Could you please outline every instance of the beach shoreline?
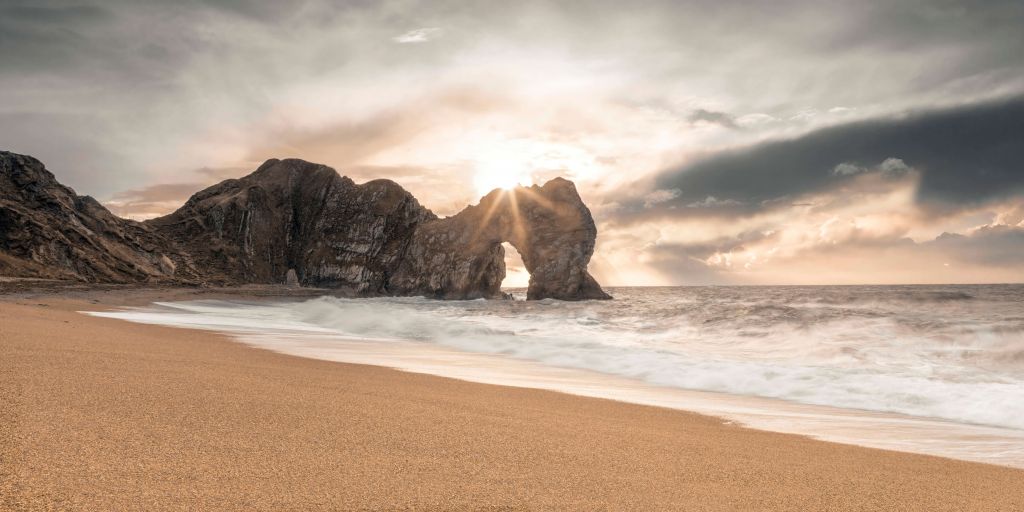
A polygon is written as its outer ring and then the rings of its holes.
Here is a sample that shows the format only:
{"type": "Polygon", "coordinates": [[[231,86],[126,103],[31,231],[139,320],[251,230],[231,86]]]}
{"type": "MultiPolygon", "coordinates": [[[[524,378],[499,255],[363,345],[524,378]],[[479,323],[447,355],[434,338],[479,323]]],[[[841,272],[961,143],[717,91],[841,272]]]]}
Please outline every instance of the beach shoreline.
{"type": "Polygon", "coordinates": [[[0,466],[1,506],[11,510],[216,508],[221,509],[590,509],[819,510],[947,510],[1024,508],[1024,470],[818,441],[800,436],[749,429],[695,413],[532,389],[482,384],[370,366],[307,359],[256,349],[216,333],[147,325],[87,316],[77,311],[145,305],[153,302],[225,297],[236,299],[310,295],[316,291],[258,287],[239,290],[137,289],[21,291],[0,296],[2,367],[0,466]]]}

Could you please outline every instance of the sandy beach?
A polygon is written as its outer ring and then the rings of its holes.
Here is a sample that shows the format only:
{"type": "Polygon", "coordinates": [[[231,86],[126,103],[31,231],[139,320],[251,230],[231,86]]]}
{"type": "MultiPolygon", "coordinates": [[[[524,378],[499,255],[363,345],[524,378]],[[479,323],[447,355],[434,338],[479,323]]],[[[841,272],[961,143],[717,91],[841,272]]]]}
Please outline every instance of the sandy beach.
{"type": "Polygon", "coordinates": [[[195,297],[197,290],[116,290],[0,296],[0,504],[4,510],[351,510],[1024,510],[1024,470],[836,444],[740,427],[715,418],[685,412],[535,390],[472,383],[381,368],[304,359],[256,349],[209,332],[144,325],[82,315],[80,311],[195,297]]]}

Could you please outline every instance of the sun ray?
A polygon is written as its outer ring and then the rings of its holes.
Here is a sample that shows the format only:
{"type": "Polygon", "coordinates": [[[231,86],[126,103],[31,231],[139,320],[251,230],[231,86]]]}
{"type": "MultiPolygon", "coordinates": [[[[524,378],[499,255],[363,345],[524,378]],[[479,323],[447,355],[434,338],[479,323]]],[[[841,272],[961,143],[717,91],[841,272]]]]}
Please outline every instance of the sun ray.
{"type": "Polygon", "coordinates": [[[485,213],[481,223],[479,225],[473,235],[470,242],[473,243],[477,242],[483,230],[487,227],[496,210],[504,203],[507,191],[501,190],[498,195],[497,199],[491,204],[485,213]]]}
{"type": "Polygon", "coordinates": [[[519,190],[525,195],[532,201],[538,204],[542,207],[550,211],[554,210],[554,204],[548,199],[537,193],[531,188],[522,187],[519,190]]]}
{"type": "Polygon", "coordinates": [[[513,223],[512,227],[514,237],[518,242],[517,250],[521,253],[529,249],[523,246],[528,243],[526,229],[522,221],[521,214],[519,207],[517,196],[519,192],[529,190],[524,187],[518,187],[508,192],[513,223]]]}

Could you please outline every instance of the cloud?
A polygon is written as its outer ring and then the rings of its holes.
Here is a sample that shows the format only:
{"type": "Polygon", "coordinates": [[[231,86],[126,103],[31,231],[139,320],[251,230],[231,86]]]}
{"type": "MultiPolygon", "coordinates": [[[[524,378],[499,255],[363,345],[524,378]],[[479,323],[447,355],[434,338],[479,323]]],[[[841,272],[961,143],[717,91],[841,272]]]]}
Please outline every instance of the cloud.
{"type": "Polygon", "coordinates": [[[876,171],[888,176],[895,176],[912,171],[900,158],[887,158],[874,168],[862,167],[852,163],[846,162],[838,164],[831,172],[834,176],[853,176],[853,175],[876,171]]]}
{"type": "Polygon", "coordinates": [[[839,164],[832,170],[832,174],[836,176],[849,176],[862,173],[867,172],[868,168],[861,167],[851,163],[845,162],[839,164]]]}
{"type": "Polygon", "coordinates": [[[204,188],[209,184],[199,183],[185,183],[181,184],[159,184],[137,189],[128,190],[115,194],[103,204],[114,213],[119,216],[136,220],[143,220],[167,214],[179,208],[193,194],[204,188]]]}
{"type": "MultiPolygon", "coordinates": [[[[944,233],[935,239],[922,245],[927,248],[933,249],[947,257],[963,264],[978,264],[996,267],[1024,269],[1024,227],[1001,225],[987,225],[975,229],[967,234],[944,233]]],[[[1017,281],[1024,279],[1023,272],[1017,281]]]]}
{"type": "Polygon", "coordinates": [[[828,187],[777,201],[771,205],[719,205],[728,202],[710,195],[683,208],[663,210],[660,215],[639,215],[618,210],[601,212],[599,249],[606,257],[618,255],[619,264],[641,265],[657,271],[662,282],[674,284],[779,284],[961,282],[1020,282],[1024,273],[1024,194],[979,206],[963,206],[938,216],[918,200],[921,173],[906,167],[898,158],[887,158],[868,168],[863,168],[828,187]],[[648,241],[636,255],[617,247],[617,240],[639,238],[634,244],[648,241]]]}
{"type": "Polygon", "coordinates": [[[734,129],[739,127],[734,117],[726,113],[701,109],[697,109],[692,112],[688,118],[690,122],[694,123],[703,122],[718,124],[724,127],[734,129]]]}
{"type": "Polygon", "coordinates": [[[768,114],[762,113],[750,113],[742,116],[735,120],[737,124],[743,127],[763,125],[767,125],[772,123],[776,123],[780,121],[780,119],[768,114]]]}
{"type": "Polygon", "coordinates": [[[452,211],[477,198],[469,183],[481,167],[504,165],[510,152],[543,173],[573,176],[602,228],[594,263],[628,283],[660,284],[655,274],[703,281],[738,282],[755,278],[710,267],[698,248],[710,243],[737,262],[751,249],[759,252],[750,276],[768,267],[785,276],[783,248],[814,259],[830,247],[844,247],[873,262],[896,249],[879,242],[871,254],[868,240],[932,240],[943,231],[970,236],[969,228],[990,222],[988,206],[1021,194],[1005,162],[1019,161],[1019,109],[1010,105],[1003,117],[988,99],[1023,94],[1024,3],[1008,0],[962,3],[924,0],[847,2],[786,1],[772,4],[701,0],[655,0],[641,10],[613,0],[586,2],[338,2],[323,0],[157,2],[153,0],[13,0],[0,6],[0,140],[11,149],[35,155],[82,193],[114,199],[131,215],[149,215],[182,199],[163,183],[206,183],[247,173],[267,157],[296,157],[321,162],[358,178],[395,177],[431,209],[452,211]],[[768,239],[726,244],[743,232],[770,232],[781,247],[765,264],[768,239]],[[838,215],[826,229],[835,245],[821,246],[818,227],[838,215]],[[672,259],[666,247],[688,247],[686,259],[672,259]],[[843,163],[860,172],[832,174],[843,163]]]}
{"type": "Polygon", "coordinates": [[[203,183],[212,184],[228,179],[241,177],[249,174],[254,171],[259,166],[254,164],[254,166],[239,166],[217,167],[202,167],[194,172],[203,177],[203,183]]]}
{"type": "Polygon", "coordinates": [[[192,173],[198,177],[199,181],[184,183],[163,183],[117,192],[102,202],[115,215],[136,220],[143,220],[168,214],[182,206],[190,196],[207,187],[224,180],[241,177],[253,172],[256,168],[236,167],[226,167],[218,168],[204,167],[192,173]]]}
{"type": "MultiPolygon", "coordinates": [[[[136,188],[200,165],[234,165],[245,144],[258,148],[276,123],[298,123],[320,105],[347,102],[351,109],[387,110],[407,97],[410,83],[430,87],[457,78],[478,83],[489,81],[493,90],[545,99],[548,92],[574,86],[573,96],[595,108],[576,114],[589,124],[596,137],[619,138],[620,112],[606,107],[610,99],[642,97],[677,108],[676,119],[635,121],[628,131],[655,144],[641,167],[617,149],[601,157],[629,163],[631,173],[647,174],[691,149],[711,150],[793,132],[793,114],[813,108],[823,113],[839,104],[865,116],[944,101],[966,101],[1020,87],[1020,8],[1011,2],[988,2],[963,12],[926,1],[842,3],[788,1],[770,11],[761,6],[691,0],[679,2],[657,1],[642,11],[608,0],[583,4],[542,1],[496,5],[480,3],[331,2],[324,0],[158,2],[117,0],[5,2],[0,18],[0,87],[6,100],[0,110],[21,109],[32,114],[73,111],[94,121],[76,129],[75,138],[94,137],[94,153],[121,153],[120,159],[105,162],[106,179],[94,180],[97,195],[112,193],[105,187],[136,188]],[[422,44],[412,53],[406,44],[379,44],[405,35],[412,41],[436,38],[443,26],[444,44],[422,44]],[[741,125],[743,130],[709,130],[694,135],[688,115],[697,122],[741,125]],[[369,82],[378,91],[372,99],[352,94],[369,82]],[[960,84],[954,94],[941,84],[960,84]],[[931,24],[940,24],[942,32],[925,30],[931,24]],[[973,72],[956,75],[969,62],[973,72]],[[927,75],[928,88],[917,82],[927,75]]],[[[37,137],[35,155],[46,161],[76,161],[64,151],[65,140],[44,130],[0,123],[0,139],[37,137]]],[[[537,119],[565,113],[565,105],[546,102],[547,110],[518,111],[522,117],[537,119]]],[[[490,121],[469,116],[454,121],[470,127],[490,121]]]]}
{"type": "Polygon", "coordinates": [[[727,206],[735,206],[743,204],[742,202],[731,199],[719,199],[713,196],[708,196],[702,200],[693,202],[687,205],[688,208],[711,208],[727,206]]]}
{"type": "Polygon", "coordinates": [[[823,233],[813,235],[815,242],[792,250],[785,246],[792,233],[752,231],[702,242],[654,245],[646,250],[647,264],[658,270],[663,282],[675,284],[787,284],[946,283],[1023,282],[1024,271],[1024,227],[1008,226],[986,226],[964,233],[944,233],[932,239],[917,242],[908,237],[893,235],[873,236],[836,221],[823,226],[823,233]],[[828,230],[847,230],[834,240],[828,230]]]}
{"type": "Polygon", "coordinates": [[[903,160],[898,158],[888,158],[879,165],[879,170],[886,175],[897,175],[906,173],[911,170],[909,166],[907,166],[903,160]]]}
{"type": "Polygon", "coordinates": [[[50,6],[40,5],[11,5],[0,9],[0,14],[9,19],[22,23],[49,24],[58,24],[89,22],[107,19],[111,13],[95,5],[50,6]]]}
{"type": "Polygon", "coordinates": [[[443,30],[441,28],[433,27],[424,27],[415,29],[394,37],[393,41],[401,44],[422,43],[438,38],[443,34],[443,30]]]}
{"type": "Polygon", "coordinates": [[[1024,201],[1019,205],[1013,206],[1003,211],[998,212],[995,216],[993,222],[990,224],[997,226],[1014,226],[1024,228],[1024,201]]]}
{"type": "Polygon", "coordinates": [[[644,198],[644,207],[649,208],[657,204],[665,202],[678,197],[682,192],[678,189],[663,189],[661,190],[656,190],[648,194],[644,198]]]}
{"type": "MultiPolygon", "coordinates": [[[[657,274],[652,280],[652,284],[718,285],[727,284],[738,284],[743,282],[743,276],[723,271],[719,268],[708,264],[707,260],[717,254],[726,255],[733,251],[741,251],[746,243],[755,243],[759,240],[772,235],[753,231],[728,236],[712,237],[704,241],[688,242],[660,241],[648,244],[638,251],[623,247],[606,247],[598,255],[605,261],[610,259],[619,263],[621,267],[631,269],[647,266],[657,274]]],[[[615,275],[608,276],[614,281],[615,275]]],[[[729,256],[721,256],[725,260],[729,256]]]]}
{"type": "Polygon", "coordinates": [[[707,196],[732,198],[748,205],[771,205],[773,201],[829,189],[873,166],[884,174],[895,175],[914,167],[922,174],[917,198],[921,202],[955,207],[982,203],[1024,193],[1024,174],[1021,170],[1024,154],[1024,96],[1012,99],[851,123],[818,130],[794,139],[768,142],[711,156],[703,160],[663,172],[654,182],[657,189],[678,189],[685,192],[660,206],[666,208],[674,204],[686,205],[704,200],[707,196]]]}
{"type": "Polygon", "coordinates": [[[56,67],[77,67],[82,64],[102,60],[102,51],[95,42],[90,40],[87,33],[107,27],[114,16],[99,6],[53,7],[18,5],[0,8],[0,61],[5,69],[0,70],[0,75],[17,71],[26,72],[44,71],[56,67]]]}

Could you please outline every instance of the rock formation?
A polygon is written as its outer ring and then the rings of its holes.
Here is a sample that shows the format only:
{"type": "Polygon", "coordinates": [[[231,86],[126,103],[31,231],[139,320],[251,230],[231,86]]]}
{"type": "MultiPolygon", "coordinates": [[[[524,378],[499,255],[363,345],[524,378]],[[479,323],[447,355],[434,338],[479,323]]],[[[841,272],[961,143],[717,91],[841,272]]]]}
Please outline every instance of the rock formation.
{"type": "Polygon", "coordinates": [[[73,280],[92,282],[121,283],[153,281],[190,282],[198,277],[188,257],[173,249],[173,244],[143,224],[115,216],[90,196],[79,196],[71,189],[60,184],[41,162],[31,157],[0,151],[0,275],[73,280]]]}
{"type": "Polygon", "coordinates": [[[284,283],[289,270],[294,270],[299,282],[307,286],[338,288],[357,294],[372,295],[386,293],[388,278],[397,268],[417,224],[436,217],[398,184],[387,180],[375,180],[359,185],[328,167],[299,160],[268,160],[245,178],[227,180],[195,194],[178,210],[167,216],[147,221],[147,225],[171,239],[194,258],[198,266],[223,279],[225,284],[248,283],[284,283]]]}
{"type": "Polygon", "coordinates": [[[503,242],[507,241],[519,252],[530,277],[527,299],[555,298],[569,300],[610,298],[586,270],[594,249],[596,228],[589,210],[582,202],[572,182],[557,177],[542,186],[518,187],[511,190],[493,190],[477,205],[468,207],[453,217],[424,222],[415,231],[402,264],[390,281],[390,291],[403,295],[422,295],[443,298],[497,297],[501,295],[500,285],[505,275],[503,242]]]}
{"type": "Polygon", "coordinates": [[[295,159],[269,160],[245,178],[227,180],[195,194],[175,213],[141,223],[117,218],[90,197],[81,197],[62,185],[35,159],[0,151],[0,275],[64,278],[92,282],[124,282],[157,281],[212,284],[283,283],[330,288],[357,295],[417,295],[448,299],[498,298],[505,273],[503,241],[518,249],[531,276],[528,299],[610,299],[586,270],[597,236],[594,222],[571,182],[558,178],[542,186],[493,192],[453,217],[439,219],[396,183],[383,179],[357,184],[328,167],[295,159]]]}

